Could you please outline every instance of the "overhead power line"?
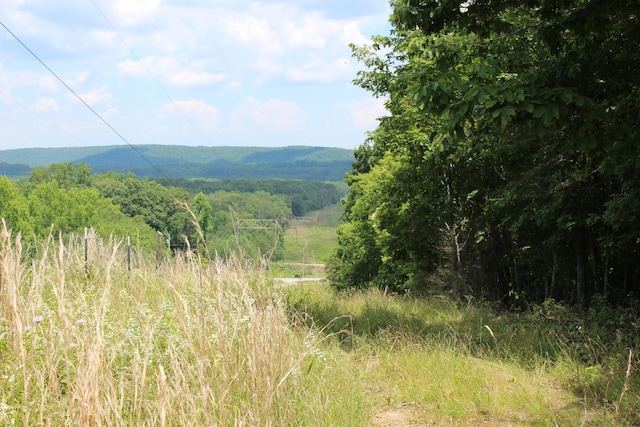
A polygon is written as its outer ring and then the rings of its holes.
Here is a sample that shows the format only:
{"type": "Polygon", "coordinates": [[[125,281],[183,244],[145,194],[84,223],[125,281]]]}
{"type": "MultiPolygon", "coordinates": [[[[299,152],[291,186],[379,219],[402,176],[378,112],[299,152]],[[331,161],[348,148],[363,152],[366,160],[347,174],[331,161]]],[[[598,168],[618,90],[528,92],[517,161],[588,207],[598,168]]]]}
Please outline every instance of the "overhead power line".
{"type": "Polygon", "coordinates": [[[14,38],[39,62],[62,84],[83,104],[99,119],[115,134],[123,141],[153,168],[163,177],[168,179],[169,177],[153,163],[141,152],[122,135],[105,119],[97,112],[59,76],[35,53],[15,34],[0,20],[0,25],[14,38]]]}
{"type": "Polygon", "coordinates": [[[57,129],[71,138],[79,142],[83,145],[86,145],[86,142],[59,126],[53,122],[47,119],[42,115],[38,113],[4,91],[1,91],[2,95],[8,99],[13,102],[51,126],[57,129]]]}

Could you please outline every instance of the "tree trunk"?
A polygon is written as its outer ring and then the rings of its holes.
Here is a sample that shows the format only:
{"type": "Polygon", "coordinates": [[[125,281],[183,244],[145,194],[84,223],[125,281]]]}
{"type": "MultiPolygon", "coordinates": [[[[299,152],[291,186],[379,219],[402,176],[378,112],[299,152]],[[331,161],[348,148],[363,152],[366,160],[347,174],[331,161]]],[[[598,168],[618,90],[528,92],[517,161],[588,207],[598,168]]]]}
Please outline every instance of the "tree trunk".
{"type": "Polygon", "coordinates": [[[553,253],[552,267],[552,271],[550,284],[548,287],[545,297],[545,299],[548,299],[553,298],[557,280],[556,269],[557,271],[557,253],[553,253]]]}
{"type": "Polygon", "coordinates": [[[576,302],[577,308],[581,310],[584,309],[585,303],[585,259],[584,248],[580,245],[579,245],[576,252],[576,302]]]}
{"type": "Polygon", "coordinates": [[[606,296],[608,289],[609,268],[608,261],[608,255],[605,255],[604,265],[603,284],[603,295],[606,296]]]}

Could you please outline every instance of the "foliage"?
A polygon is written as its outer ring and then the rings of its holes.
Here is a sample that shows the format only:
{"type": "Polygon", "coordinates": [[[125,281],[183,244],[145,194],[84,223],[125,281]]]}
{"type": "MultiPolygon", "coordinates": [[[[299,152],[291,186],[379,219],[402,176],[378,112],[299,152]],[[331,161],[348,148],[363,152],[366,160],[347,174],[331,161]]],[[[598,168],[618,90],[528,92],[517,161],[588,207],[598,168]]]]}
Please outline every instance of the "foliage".
{"type": "Polygon", "coordinates": [[[29,219],[28,205],[26,199],[15,185],[6,177],[0,176],[0,218],[4,219],[9,228],[16,232],[20,232],[22,235],[29,236],[33,233],[33,227],[29,219]]]}
{"type": "Polygon", "coordinates": [[[207,196],[212,211],[212,233],[209,248],[221,254],[226,254],[240,250],[251,258],[272,254],[272,259],[277,260],[282,258],[284,251],[284,242],[280,235],[288,224],[288,220],[291,216],[291,211],[286,201],[282,196],[272,195],[262,191],[251,193],[243,193],[219,191],[207,196]],[[271,220],[269,228],[262,228],[260,224],[255,224],[250,220],[263,220],[271,220]],[[242,228],[237,224],[237,220],[246,220],[246,228],[242,228]]]}
{"type": "Polygon", "coordinates": [[[206,237],[206,234],[211,230],[213,217],[212,216],[212,208],[206,197],[203,193],[198,193],[194,199],[194,206],[193,210],[199,225],[199,227],[204,237],[206,237]]]}
{"type": "Polygon", "coordinates": [[[296,216],[303,216],[312,211],[321,209],[327,206],[338,203],[344,193],[337,183],[330,183],[314,181],[290,180],[279,179],[257,180],[240,179],[234,180],[176,179],[159,179],[158,182],[167,185],[183,188],[193,194],[201,193],[210,194],[222,191],[233,193],[247,193],[266,192],[272,195],[284,195],[291,206],[292,213],[296,216]]]}
{"type": "Polygon", "coordinates": [[[640,138],[637,118],[640,110],[639,47],[640,28],[635,2],[556,1],[543,0],[454,2],[399,0],[392,2],[392,36],[374,38],[369,46],[353,47],[354,55],[369,68],[359,74],[356,84],[387,100],[390,116],[383,119],[366,144],[357,151],[346,204],[345,223],[339,232],[341,246],[331,265],[336,286],[414,286],[429,286],[423,276],[443,266],[467,279],[466,293],[518,305],[553,298],[585,307],[594,295],[601,292],[616,300],[637,289],[640,202],[640,138]]]}
{"type": "Polygon", "coordinates": [[[111,236],[130,236],[136,241],[147,247],[155,246],[155,231],[146,224],[143,217],[136,212],[132,214],[124,213],[99,191],[94,185],[95,178],[102,183],[94,174],[88,165],[82,164],[63,163],[35,169],[27,181],[14,184],[2,176],[0,187],[3,191],[0,195],[0,214],[14,230],[22,232],[26,239],[39,238],[60,233],[81,232],[85,228],[93,228],[104,238],[111,236]]]}
{"type": "MultiPolygon", "coordinates": [[[[276,180],[254,181],[210,181],[164,180],[164,185],[147,178],[139,178],[133,174],[124,175],[112,171],[105,174],[95,174],[86,163],[61,163],[35,169],[27,181],[13,183],[5,178],[0,184],[0,215],[5,218],[13,229],[29,236],[42,237],[58,233],[80,232],[87,227],[93,227],[102,237],[130,235],[147,247],[156,249],[156,232],[161,232],[172,249],[186,250],[188,246],[195,249],[202,244],[201,238],[212,239],[211,251],[226,255],[240,251],[251,257],[269,254],[274,261],[284,256],[284,241],[281,237],[292,217],[338,201],[344,190],[334,183],[276,180]],[[257,219],[277,220],[277,225],[268,229],[237,229],[231,221],[232,214],[242,220],[257,219]],[[188,192],[198,188],[204,189],[194,196],[188,192]],[[201,228],[198,232],[194,219],[201,228]]],[[[325,150],[309,150],[308,155],[326,156],[325,150]]],[[[298,154],[304,150],[292,150],[298,154]]]]}
{"type": "Polygon", "coordinates": [[[184,190],[173,187],[166,188],[155,181],[145,178],[140,179],[132,174],[124,175],[111,172],[109,173],[95,176],[93,186],[98,189],[103,196],[112,200],[114,204],[118,205],[121,211],[131,217],[141,216],[149,227],[173,238],[180,246],[180,240],[185,238],[193,242],[198,241],[194,226],[187,212],[176,202],[190,203],[193,198],[184,190]]]}
{"type": "Polygon", "coordinates": [[[78,187],[87,187],[91,185],[91,180],[92,170],[90,166],[85,163],[79,163],[75,164],[68,162],[63,163],[55,163],[45,167],[38,167],[32,170],[29,178],[29,182],[36,185],[40,183],[55,181],[62,187],[68,189],[78,187]]]}

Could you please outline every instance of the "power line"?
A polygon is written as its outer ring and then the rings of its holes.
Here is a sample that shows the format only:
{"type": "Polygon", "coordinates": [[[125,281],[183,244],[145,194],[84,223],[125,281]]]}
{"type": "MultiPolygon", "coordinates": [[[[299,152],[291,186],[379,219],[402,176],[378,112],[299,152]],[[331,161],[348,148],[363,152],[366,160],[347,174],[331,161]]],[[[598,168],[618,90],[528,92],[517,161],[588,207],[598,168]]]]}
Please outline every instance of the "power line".
{"type": "Polygon", "coordinates": [[[51,126],[55,128],[84,145],[87,143],[56,124],[25,105],[17,99],[13,97],[4,91],[2,91],[1,94],[11,101],[15,103],[27,111],[28,111],[43,121],[47,123],[51,126]]]}
{"type": "Polygon", "coordinates": [[[146,72],[165,95],[170,100],[174,106],[190,124],[209,146],[209,142],[203,133],[180,107],[176,101],[172,97],[164,88],[151,72],[138,55],[134,51],[121,34],[98,6],[94,0],[90,0],[97,10],[128,49],[133,56],[140,64],[146,72]]]}
{"type": "Polygon", "coordinates": [[[98,113],[79,95],[61,78],[43,61],[15,34],[0,20],[0,25],[13,37],[38,61],[84,105],[99,119],[114,133],[162,176],[163,177],[169,179],[169,177],[146,157],[108,122],[98,113]]]}

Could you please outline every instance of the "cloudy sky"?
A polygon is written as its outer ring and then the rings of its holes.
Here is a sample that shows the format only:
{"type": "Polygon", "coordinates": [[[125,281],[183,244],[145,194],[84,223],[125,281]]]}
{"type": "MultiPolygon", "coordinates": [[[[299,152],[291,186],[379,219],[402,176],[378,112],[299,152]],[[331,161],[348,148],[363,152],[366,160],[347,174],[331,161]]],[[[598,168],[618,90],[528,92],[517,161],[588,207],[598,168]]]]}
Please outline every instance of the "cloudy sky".
{"type": "Polygon", "coordinates": [[[0,0],[0,21],[109,125],[105,124],[4,28],[0,27],[0,149],[149,143],[216,146],[271,146],[304,145],[355,148],[364,141],[367,131],[375,129],[377,117],[384,115],[383,103],[351,83],[361,65],[350,56],[349,43],[365,44],[372,35],[388,33],[389,0],[0,0]],[[108,125],[126,140],[121,139],[108,125]]]}

